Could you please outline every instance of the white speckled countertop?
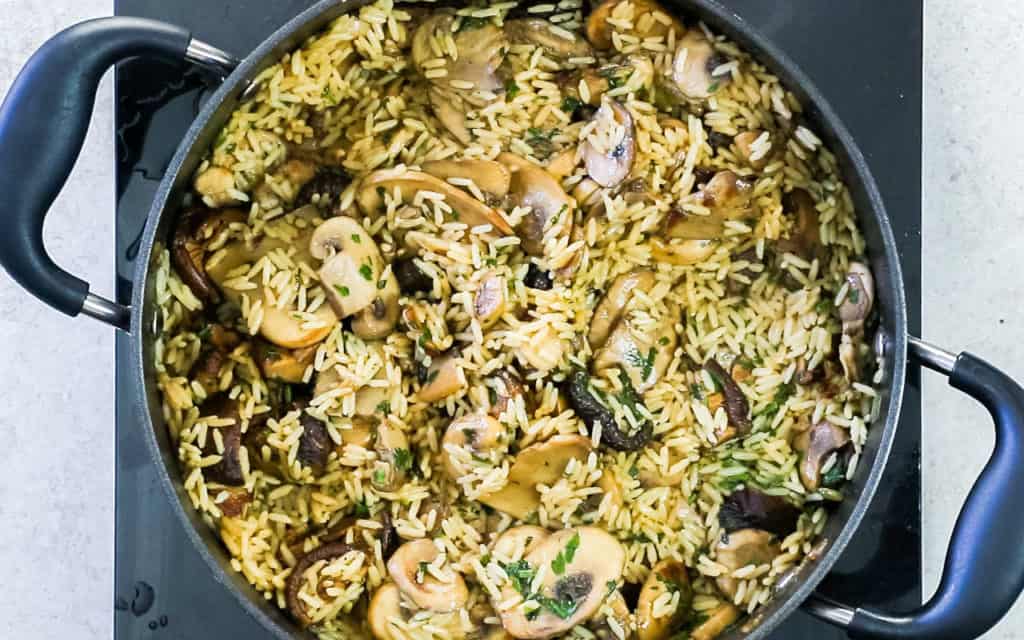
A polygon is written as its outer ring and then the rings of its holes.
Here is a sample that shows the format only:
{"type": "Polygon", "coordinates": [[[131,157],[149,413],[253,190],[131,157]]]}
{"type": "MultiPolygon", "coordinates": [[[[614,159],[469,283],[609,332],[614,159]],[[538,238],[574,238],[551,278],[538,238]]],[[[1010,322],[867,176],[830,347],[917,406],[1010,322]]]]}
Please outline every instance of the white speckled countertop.
{"type": "MultiPolygon", "coordinates": [[[[7,594],[0,602],[0,638],[110,638],[112,625],[113,519],[113,333],[106,327],[88,320],[71,321],[25,295],[6,275],[0,273],[0,343],[7,366],[0,368],[0,433],[10,444],[0,449],[0,466],[8,479],[0,483],[0,558],[7,594]]],[[[970,349],[1024,380],[1024,324],[1015,315],[1024,267],[1019,225],[1024,221],[1024,122],[1016,113],[1024,99],[1024,78],[1020,60],[1024,45],[1024,4],[1015,0],[926,0],[924,104],[923,335],[950,350],[970,349]]],[[[924,541],[927,591],[934,588],[955,515],[974,478],[986,460],[993,441],[988,415],[976,404],[947,388],[943,378],[924,373],[924,541]]],[[[100,90],[92,128],[76,171],[47,221],[47,245],[57,262],[91,282],[99,293],[112,295],[113,205],[112,85],[109,75],[100,90]]],[[[27,56],[49,36],[77,20],[111,13],[110,0],[0,0],[0,94],[4,93],[27,56]]],[[[986,639],[1024,638],[1024,601],[986,639]]]]}

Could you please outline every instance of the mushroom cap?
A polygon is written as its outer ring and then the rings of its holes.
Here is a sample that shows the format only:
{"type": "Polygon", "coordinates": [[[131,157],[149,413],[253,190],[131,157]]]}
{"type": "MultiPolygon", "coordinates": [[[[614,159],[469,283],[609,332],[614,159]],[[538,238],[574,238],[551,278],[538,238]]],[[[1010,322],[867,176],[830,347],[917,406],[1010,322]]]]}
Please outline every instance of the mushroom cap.
{"type": "Polygon", "coordinates": [[[726,62],[725,58],[716,53],[715,49],[699,29],[689,30],[679,41],[673,63],[672,78],[680,91],[687,99],[702,99],[710,97],[721,83],[729,82],[729,75],[713,76],[713,71],[721,64],[726,62]]]}
{"type": "Polygon", "coordinates": [[[628,177],[632,168],[636,152],[635,132],[632,116],[626,108],[616,101],[606,99],[591,119],[596,127],[583,144],[582,151],[585,165],[590,178],[603,187],[616,187],[628,177]],[[595,144],[595,138],[599,139],[601,143],[595,144]]]}
{"type": "Polygon", "coordinates": [[[784,538],[796,530],[801,510],[781,497],[768,494],[754,488],[748,487],[743,489],[736,490],[726,496],[720,508],[718,516],[720,526],[726,533],[751,528],[764,530],[784,538]]]}
{"type": "Polygon", "coordinates": [[[432,12],[419,26],[413,34],[411,56],[414,64],[424,75],[428,68],[426,64],[435,59],[442,58],[447,73],[444,77],[430,80],[438,86],[450,86],[451,81],[470,82],[478,91],[497,92],[505,85],[497,72],[509,47],[503,30],[491,22],[473,28],[454,31],[455,12],[449,8],[432,12]],[[457,59],[435,53],[435,42],[438,38],[452,36],[457,52],[457,59]]]}
{"type": "Polygon", "coordinates": [[[657,262],[679,266],[684,266],[696,264],[702,262],[715,253],[719,246],[719,242],[704,239],[674,240],[667,242],[657,238],[651,241],[651,255],[653,260],[657,262]]]}
{"type": "Polygon", "coordinates": [[[741,435],[747,435],[752,428],[749,403],[743,391],[730,374],[715,358],[709,358],[703,365],[704,370],[710,375],[721,388],[724,398],[724,404],[730,425],[741,435]]]}
{"type": "MultiPolygon", "coordinates": [[[[607,596],[607,584],[619,581],[625,562],[625,550],[611,534],[597,527],[582,527],[575,529],[566,529],[552,534],[523,558],[531,568],[547,567],[538,591],[541,596],[558,600],[567,605],[572,614],[563,618],[543,605],[536,616],[527,616],[519,605],[499,613],[504,627],[513,637],[523,639],[546,639],[559,635],[586,621],[596,613],[607,596]],[[569,553],[570,542],[574,542],[575,552],[569,553]]],[[[502,601],[517,594],[513,585],[507,584],[502,588],[502,601]]]]}
{"type": "Polygon", "coordinates": [[[844,333],[851,335],[860,332],[873,307],[874,297],[874,280],[870,269],[863,263],[854,261],[849,264],[845,282],[849,285],[849,290],[839,308],[839,317],[843,324],[844,333]]]}
{"type": "Polygon", "coordinates": [[[420,389],[417,395],[417,399],[422,402],[438,402],[450,396],[461,392],[469,385],[461,365],[455,356],[449,354],[434,358],[428,370],[426,383],[420,389]]]}
{"type": "Polygon", "coordinates": [[[396,640],[396,636],[391,633],[393,619],[404,619],[405,615],[401,606],[401,591],[394,582],[388,582],[381,585],[374,593],[369,602],[367,620],[373,637],[377,640],[396,640]]]}
{"type": "Polygon", "coordinates": [[[716,550],[716,558],[717,562],[727,568],[730,573],[718,577],[716,583],[719,589],[730,599],[735,596],[739,581],[731,576],[731,572],[750,565],[757,566],[770,563],[781,551],[780,546],[776,543],[774,534],[767,531],[752,528],[739,530],[727,534],[718,544],[716,550]]]}
{"type": "Polygon", "coordinates": [[[371,236],[364,230],[358,221],[346,216],[339,216],[327,220],[317,227],[310,239],[309,252],[312,257],[324,261],[318,273],[329,301],[339,317],[344,318],[355,314],[372,305],[378,295],[378,283],[382,269],[380,252],[371,236]]]}
{"type": "Polygon", "coordinates": [[[726,603],[719,606],[711,612],[707,619],[692,629],[690,633],[690,640],[714,640],[739,619],[741,613],[739,609],[730,603],[726,603]]]}
{"type": "Polygon", "coordinates": [[[451,567],[447,567],[449,580],[445,581],[440,580],[431,573],[423,569],[424,563],[431,564],[442,554],[432,540],[420,539],[402,544],[393,554],[386,564],[389,574],[402,593],[418,607],[441,613],[453,611],[463,606],[468,599],[468,590],[462,576],[451,567]]]}
{"type": "Polygon", "coordinates": [[[507,21],[504,26],[509,41],[513,44],[532,44],[543,48],[554,60],[564,62],[579,58],[587,58],[593,56],[593,50],[588,42],[571,31],[560,28],[556,30],[551,22],[542,18],[520,18],[507,21]]]}
{"type": "Polygon", "coordinates": [[[795,219],[788,238],[781,239],[776,242],[777,248],[784,252],[789,252],[809,260],[822,257],[824,248],[821,243],[818,212],[813,198],[806,190],[797,188],[783,197],[784,212],[795,219]]]}
{"type": "Polygon", "coordinates": [[[473,143],[473,133],[468,129],[466,113],[468,106],[459,94],[453,91],[444,90],[432,85],[427,92],[434,115],[443,126],[460,142],[465,145],[473,143]]]}
{"type": "Polygon", "coordinates": [[[816,491],[821,484],[822,467],[831,454],[845,447],[851,440],[849,433],[844,429],[825,420],[821,420],[813,425],[794,440],[794,449],[801,453],[799,472],[800,479],[808,491],[816,491]]]}
{"type": "Polygon", "coordinates": [[[285,584],[285,597],[288,609],[297,622],[304,628],[310,626],[314,621],[308,613],[299,595],[301,589],[307,578],[305,574],[318,562],[335,560],[353,552],[363,554],[363,551],[343,542],[337,542],[320,546],[299,559],[289,575],[285,584]]]}
{"type": "Polygon", "coordinates": [[[526,208],[528,212],[517,229],[524,251],[531,255],[544,255],[544,237],[553,226],[558,225],[556,236],[561,237],[568,236],[572,231],[575,202],[564,190],[556,179],[544,169],[529,162],[510,164],[506,161],[511,154],[503,154],[498,158],[512,170],[509,194],[509,199],[514,206],[526,208]]]}
{"type": "Polygon", "coordinates": [[[352,326],[353,333],[365,340],[375,340],[384,338],[392,332],[397,324],[400,313],[399,303],[400,291],[398,282],[393,273],[389,273],[382,279],[377,281],[377,295],[369,305],[353,317],[352,326]]]}
{"type": "Polygon", "coordinates": [[[505,311],[506,303],[506,293],[507,289],[504,277],[494,273],[489,273],[480,281],[473,300],[473,311],[482,328],[488,328],[497,322],[505,311]]]}
{"type": "Polygon", "coordinates": [[[442,455],[447,472],[452,479],[458,480],[462,475],[461,468],[452,457],[449,447],[462,447],[467,445],[476,452],[484,452],[499,445],[505,432],[500,422],[493,417],[485,414],[468,414],[451,421],[442,439],[442,455]]]}
{"type": "Polygon", "coordinates": [[[521,558],[532,552],[550,536],[550,532],[545,528],[534,525],[522,525],[512,527],[501,533],[495,540],[492,546],[492,552],[500,557],[507,558],[521,558]]]}
{"type": "Polygon", "coordinates": [[[638,640],[664,640],[676,632],[689,616],[693,594],[686,566],[683,562],[673,559],[664,559],[657,563],[652,569],[641,589],[636,608],[638,640]],[[680,592],[678,604],[671,614],[659,617],[655,617],[654,604],[665,593],[680,592]]]}
{"type": "Polygon", "coordinates": [[[648,291],[654,284],[655,280],[654,272],[649,270],[635,270],[617,277],[612,283],[596,308],[591,320],[588,336],[588,341],[593,349],[598,349],[603,346],[608,337],[623,315],[634,290],[648,291]]]}
{"type": "Polygon", "coordinates": [[[475,159],[464,159],[462,160],[438,160],[425,162],[421,165],[423,172],[446,181],[452,178],[472,180],[482,191],[498,199],[505,197],[510,187],[511,173],[507,167],[499,162],[491,160],[475,159]]]}

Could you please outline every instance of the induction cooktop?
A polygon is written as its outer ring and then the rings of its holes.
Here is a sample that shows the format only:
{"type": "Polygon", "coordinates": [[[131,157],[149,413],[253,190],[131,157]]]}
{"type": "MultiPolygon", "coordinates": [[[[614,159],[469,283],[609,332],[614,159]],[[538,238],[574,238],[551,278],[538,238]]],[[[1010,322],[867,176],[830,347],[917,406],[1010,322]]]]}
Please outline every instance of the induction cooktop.
{"type": "MultiPolygon", "coordinates": [[[[894,227],[906,281],[910,331],[917,334],[920,322],[921,198],[921,73],[923,0],[822,2],[818,0],[719,0],[770,37],[805,70],[841,116],[860,145],[879,184],[894,227]]],[[[223,585],[215,581],[166,501],[146,447],[132,387],[129,338],[119,334],[116,343],[116,491],[114,637],[118,640],[149,638],[217,639],[236,638],[259,639],[269,635],[250,618],[223,585]]],[[[117,297],[129,304],[138,243],[154,193],[176,147],[210,91],[196,71],[148,60],[135,60],[120,65],[116,72],[117,297]]],[[[921,603],[920,401],[916,371],[911,370],[898,433],[882,484],[859,532],[821,588],[825,594],[843,602],[897,610],[921,603]]],[[[314,2],[304,0],[115,0],[116,14],[163,19],[190,29],[195,36],[242,57],[283,23],[314,2]]],[[[778,640],[829,640],[843,638],[845,634],[798,611],[771,638],[778,640]]]]}

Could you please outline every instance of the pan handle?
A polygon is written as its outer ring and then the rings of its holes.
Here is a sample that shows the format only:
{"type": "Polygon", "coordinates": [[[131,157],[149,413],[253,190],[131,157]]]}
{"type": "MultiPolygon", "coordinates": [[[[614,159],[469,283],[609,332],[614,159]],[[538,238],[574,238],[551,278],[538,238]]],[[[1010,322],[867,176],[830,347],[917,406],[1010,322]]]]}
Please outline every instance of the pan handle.
{"type": "Polygon", "coordinates": [[[930,600],[915,610],[898,615],[870,611],[840,604],[816,594],[804,605],[807,612],[845,629],[852,638],[937,640],[959,640],[979,637],[997,623],[1010,609],[1024,588],[1024,555],[1021,551],[1021,538],[1024,525],[1024,389],[1005,374],[984,361],[968,353],[953,354],[910,336],[909,355],[924,366],[947,375],[951,386],[975,398],[989,410],[995,422],[996,440],[994,452],[969,494],[958,518],[950,541],[939,587],[930,600]]]}
{"type": "Polygon", "coordinates": [[[73,317],[83,313],[128,332],[130,323],[130,309],[89,292],[89,284],[56,265],[45,250],[42,234],[45,217],[68,178],[80,152],[88,128],[98,84],[107,70],[116,63],[139,55],[194,63],[223,78],[238,64],[232,56],[195,39],[183,28],[156,21],[129,17],[107,17],[79,23],[57,34],[36,51],[16,78],[0,108],[0,191],[6,199],[2,215],[4,229],[0,236],[0,264],[24,289],[54,308],[73,317]]]}

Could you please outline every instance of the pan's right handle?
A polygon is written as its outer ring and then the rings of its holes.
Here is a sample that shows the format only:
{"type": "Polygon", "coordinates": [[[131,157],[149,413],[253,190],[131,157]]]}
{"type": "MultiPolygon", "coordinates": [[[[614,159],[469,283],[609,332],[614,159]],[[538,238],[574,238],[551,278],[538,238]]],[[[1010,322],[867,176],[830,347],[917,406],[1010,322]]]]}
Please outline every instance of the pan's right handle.
{"type": "Polygon", "coordinates": [[[995,425],[996,441],[994,452],[972,488],[960,512],[950,541],[939,587],[928,602],[910,612],[893,614],[852,607],[815,595],[804,605],[808,612],[845,629],[852,638],[883,640],[963,640],[979,637],[993,626],[1008,612],[1024,589],[1024,552],[1021,547],[1024,528],[1024,389],[1003,372],[969,353],[953,354],[910,336],[910,356],[924,366],[949,376],[949,384],[977,400],[990,411],[995,425]]]}
{"type": "Polygon", "coordinates": [[[3,230],[0,234],[0,263],[21,286],[53,308],[72,316],[84,313],[125,331],[129,330],[129,309],[89,292],[89,284],[57,266],[45,250],[42,235],[45,216],[68,178],[80,152],[88,128],[98,84],[106,71],[117,62],[139,56],[150,56],[175,61],[190,61],[224,77],[238,64],[232,56],[196,40],[183,28],[156,21],[129,17],[109,17],[79,23],[54,36],[33,55],[16,78],[0,108],[0,193],[4,193],[3,230]]]}

